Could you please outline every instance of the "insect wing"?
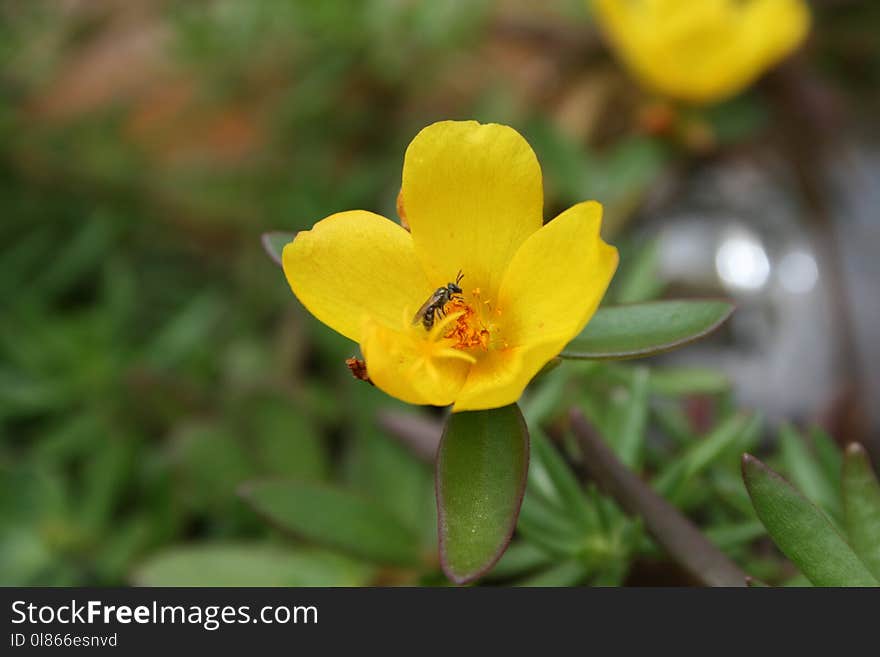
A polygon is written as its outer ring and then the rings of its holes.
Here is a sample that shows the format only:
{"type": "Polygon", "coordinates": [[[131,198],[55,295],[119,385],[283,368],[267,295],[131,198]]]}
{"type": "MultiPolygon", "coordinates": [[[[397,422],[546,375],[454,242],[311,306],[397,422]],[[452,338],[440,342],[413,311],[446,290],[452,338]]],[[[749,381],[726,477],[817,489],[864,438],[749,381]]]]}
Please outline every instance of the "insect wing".
{"type": "Polygon", "coordinates": [[[412,323],[417,324],[421,322],[429,308],[436,305],[444,296],[444,288],[437,289],[419,309],[414,316],[412,323]]]}

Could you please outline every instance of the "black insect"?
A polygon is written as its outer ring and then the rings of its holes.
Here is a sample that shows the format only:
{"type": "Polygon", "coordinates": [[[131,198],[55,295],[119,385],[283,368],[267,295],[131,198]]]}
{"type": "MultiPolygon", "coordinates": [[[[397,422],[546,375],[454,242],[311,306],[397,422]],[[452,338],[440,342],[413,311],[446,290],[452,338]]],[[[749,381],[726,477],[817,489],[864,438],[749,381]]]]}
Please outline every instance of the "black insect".
{"type": "Polygon", "coordinates": [[[433,327],[436,316],[443,316],[445,305],[455,297],[462,295],[462,290],[459,285],[463,277],[462,271],[459,271],[456,278],[455,283],[450,282],[434,291],[428,299],[421,307],[415,315],[413,319],[413,324],[421,323],[426,330],[430,330],[433,327]]]}

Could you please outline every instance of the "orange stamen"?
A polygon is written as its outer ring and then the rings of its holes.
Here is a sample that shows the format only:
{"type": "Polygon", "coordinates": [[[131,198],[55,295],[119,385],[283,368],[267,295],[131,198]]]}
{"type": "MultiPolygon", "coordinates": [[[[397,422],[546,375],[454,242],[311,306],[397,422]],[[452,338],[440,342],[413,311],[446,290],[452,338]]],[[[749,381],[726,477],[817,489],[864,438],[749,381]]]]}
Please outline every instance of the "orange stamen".
{"type": "Polygon", "coordinates": [[[488,308],[491,304],[488,300],[480,302],[480,289],[473,289],[472,294],[474,306],[470,305],[461,297],[453,297],[444,307],[445,315],[458,314],[455,321],[444,334],[442,337],[456,341],[452,348],[459,349],[465,349],[478,348],[484,351],[489,349],[491,342],[491,336],[490,327],[484,322],[483,305],[488,308]]]}

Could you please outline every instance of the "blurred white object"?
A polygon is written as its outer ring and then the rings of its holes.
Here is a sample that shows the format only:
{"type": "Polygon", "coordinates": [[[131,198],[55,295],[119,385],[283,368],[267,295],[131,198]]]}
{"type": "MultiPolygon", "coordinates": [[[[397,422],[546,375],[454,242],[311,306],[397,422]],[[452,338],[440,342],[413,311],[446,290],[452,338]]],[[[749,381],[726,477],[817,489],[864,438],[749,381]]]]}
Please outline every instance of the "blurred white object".
{"type": "Polygon", "coordinates": [[[697,172],[674,203],[652,210],[647,236],[658,240],[659,274],[677,296],[725,296],[737,302],[737,310],[720,336],[667,355],[669,361],[696,366],[717,366],[726,372],[734,384],[741,404],[762,409],[776,418],[814,417],[831,402],[834,394],[835,344],[832,332],[834,326],[820,259],[799,216],[801,206],[778,162],[768,166],[753,160],[736,160],[697,172]]]}
{"type": "Polygon", "coordinates": [[[805,249],[793,249],[781,257],[779,265],[779,278],[782,285],[787,291],[796,294],[804,294],[810,292],[818,282],[819,275],[817,263],[813,255],[805,249]]]}
{"type": "Polygon", "coordinates": [[[735,227],[728,230],[716,252],[715,259],[716,270],[724,286],[732,292],[750,292],[762,290],[769,279],[771,267],[762,243],[756,235],[742,227],[735,227]]]}

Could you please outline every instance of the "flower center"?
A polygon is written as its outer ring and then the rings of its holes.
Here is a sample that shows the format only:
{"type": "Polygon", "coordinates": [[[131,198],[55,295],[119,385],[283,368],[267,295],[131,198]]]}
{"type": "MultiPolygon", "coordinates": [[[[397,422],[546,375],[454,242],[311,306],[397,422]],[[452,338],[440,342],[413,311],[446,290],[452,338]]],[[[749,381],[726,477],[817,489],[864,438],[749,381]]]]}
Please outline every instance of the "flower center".
{"type": "Polygon", "coordinates": [[[476,349],[486,351],[492,348],[501,348],[505,346],[500,338],[498,331],[497,320],[501,314],[500,310],[492,307],[491,301],[481,299],[481,291],[477,288],[471,292],[470,304],[462,297],[456,296],[444,305],[444,314],[448,316],[455,316],[454,320],[443,334],[443,338],[454,340],[453,348],[465,350],[476,349]]]}

